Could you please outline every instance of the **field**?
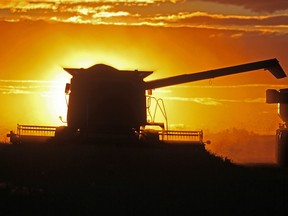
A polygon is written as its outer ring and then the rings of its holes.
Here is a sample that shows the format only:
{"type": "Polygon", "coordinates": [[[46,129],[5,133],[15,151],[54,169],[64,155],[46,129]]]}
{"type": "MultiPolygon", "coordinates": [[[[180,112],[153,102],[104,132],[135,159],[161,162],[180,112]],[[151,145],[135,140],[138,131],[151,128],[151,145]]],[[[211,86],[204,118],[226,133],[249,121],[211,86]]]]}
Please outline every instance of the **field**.
{"type": "Polygon", "coordinates": [[[143,145],[135,146],[112,143],[99,145],[84,144],[80,145],[0,145],[0,215],[109,215],[113,214],[132,215],[210,215],[218,213],[228,215],[284,215],[288,213],[288,169],[278,167],[274,165],[246,166],[232,163],[229,159],[216,156],[208,151],[202,145],[143,145]]]}

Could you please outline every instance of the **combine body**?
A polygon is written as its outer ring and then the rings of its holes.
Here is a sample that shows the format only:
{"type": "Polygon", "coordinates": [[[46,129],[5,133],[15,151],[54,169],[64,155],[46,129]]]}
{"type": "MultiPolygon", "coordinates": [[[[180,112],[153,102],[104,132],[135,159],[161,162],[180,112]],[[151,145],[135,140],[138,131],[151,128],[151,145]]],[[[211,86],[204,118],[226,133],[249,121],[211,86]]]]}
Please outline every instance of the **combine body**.
{"type": "MultiPolygon", "coordinates": [[[[65,71],[72,75],[71,83],[67,84],[65,91],[69,96],[69,100],[67,116],[67,126],[56,128],[55,137],[62,138],[66,138],[72,140],[76,137],[98,137],[101,135],[105,136],[109,139],[120,136],[139,138],[146,134],[151,134],[150,131],[144,131],[145,133],[141,130],[147,125],[157,125],[162,127],[161,135],[164,137],[170,134],[176,134],[165,130],[164,123],[150,122],[147,121],[147,111],[146,96],[145,92],[152,89],[212,78],[263,69],[268,70],[277,78],[282,78],[286,76],[276,58],[267,60],[255,62],[223,68],[190,74],[186,74],[155,80],[145,82],[143,79],[153,73],[150,71],[139,71],[119,70],[104,64],[97,64],[87,69],[79,68],[64,68],[65,71]]],[[[195,133],[180,133],[191,137],[198,136],[202,143],[203,131],[195,133]]],[[[159,137],[158,133],[153,135],[151,137],[159,137]]]]}

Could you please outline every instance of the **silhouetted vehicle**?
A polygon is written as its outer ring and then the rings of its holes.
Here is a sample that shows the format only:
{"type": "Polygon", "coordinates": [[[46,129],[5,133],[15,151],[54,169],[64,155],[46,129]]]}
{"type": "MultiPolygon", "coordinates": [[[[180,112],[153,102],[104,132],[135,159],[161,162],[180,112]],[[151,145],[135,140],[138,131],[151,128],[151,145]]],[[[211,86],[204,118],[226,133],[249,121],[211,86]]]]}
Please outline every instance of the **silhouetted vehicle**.
{"type": "Polygon", "coordinates": [[[276,140],[275,147],[276,147],[275,151],[276,161],[280,166],[287,167],[288,165],[288,88],[284,88],[286,89],[280,89],[279,91],[274,89],[267,89],[266,92],[266,102],[269,103],[278,103],[278,114],[281,119],[284,122],[279,124],[279,128],[276,131],[276,140]]]}
{"type": "Polygon", "coordinates": [[[150,81],[145,82],[143,79],[151,74],[151,71],[136,71],[118,70],[112,67],[102,64],[98,64],[86,69],[68,68],[63,69],[72,75],[71,83],[66,85],[66,91],[69,95],[69,101],[67,117],[67,128],[64,128],[64,134],[70,137],[78,133],[82,136],[87,137],[102,134],[119,134],[129,136],[135,134],[140,134],[140,128],[146,125],[153,125],[155,122],[147,122],[146,103],[146,96],[145,91],[158,88],[200,80],[229,75],[263,68],[268,70],[277,78],[281,78],[286,76],[284,72],[276,59],[267,60],[235,66],[191,74],[187,74],[150,81]]]}
{"type": "Polygon", "coordinates": [[[164,123],[152,121],[147,122],[147,106],[149,107],[146,93],[153,89],[218,77],[262,69],[268,70],[277,78],[282,78],[286,76],[277,59],[270,59],[262,61],[254,62],[196,73],[179,75],[166,78],[149,81],[142,80],[153,72],[152,71],[124,70],[119,70],[110,66],[102,64],[97,64],[91,67],[85,69],[81,68],[65,68],[63,69],[72,75],[71,83],[66,84],[65,92],[69,95],[69,99],[67,115],[67,126],[56,127],[55,138],[61,140],[84,140],[95,139],[99,140],[104,139],[118,139],[138,140],[142,138],[155,141],[161,137],[183,135],[190,137],[198,136],[198,141],[202,142],[203,135],[202,131],[191,132],[191,133],[172,131],[166,130],[164,123]],[[147,125],[161,126],[162,130],[158,131],[144,130],[147,125]]]}

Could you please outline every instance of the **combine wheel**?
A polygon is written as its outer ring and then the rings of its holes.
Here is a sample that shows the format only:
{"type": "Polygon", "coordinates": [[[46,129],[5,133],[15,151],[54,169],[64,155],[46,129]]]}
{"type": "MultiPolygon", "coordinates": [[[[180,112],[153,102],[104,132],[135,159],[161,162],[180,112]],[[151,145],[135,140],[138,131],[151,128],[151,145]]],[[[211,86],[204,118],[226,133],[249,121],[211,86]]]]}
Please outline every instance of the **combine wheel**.
{"type": "Polygon", "coordinates": [[[65,142],[70,142],[75,140],[75,136],[72,135],[74,135],[72,131],[71,132],[70,128],[63,126],[59,126],[61,127],[57,127],[55,133],[55,139],[53,139],[57,142],[55,143],[61,144],[62,142],[67,143],[65,142]]]}

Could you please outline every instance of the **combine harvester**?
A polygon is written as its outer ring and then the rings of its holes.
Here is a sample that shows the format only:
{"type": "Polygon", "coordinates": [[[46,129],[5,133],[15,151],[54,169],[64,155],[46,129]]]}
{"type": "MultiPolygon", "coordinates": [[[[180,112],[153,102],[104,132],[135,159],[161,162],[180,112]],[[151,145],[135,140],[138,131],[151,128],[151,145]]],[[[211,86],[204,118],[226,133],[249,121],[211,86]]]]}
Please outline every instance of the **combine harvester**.
{"type": "Polygon", "coordinates": [[[104,64],[97,64],[86,69],[80,68],[64,68],[65,71],[72,75],[71,82],[66,84],[65,92],[69,97],[67,116],[67,126],[53,127],[46,126],[18,125],[17,130],[17,134],[11,131],[9,135],[11,143],[16,144],[43,140],[45,142],[50,139],[57,143],[86,142],[98,142],[110,140],[134,142],[154,143],[162,141],[167,143],[172,140],[184,143],[191,143],[204,144],[202,131],[173,131],[168,129],[168,123],[163,100],[152,97],[151,93],[153,89],[180,84],[240,73],[262,69],[268,70],[277,78],[282,78],[286,76],[277,59],[266,60],[196,73],[179,75],[145,82],[143,79],[152,74],[152,71],[141,71],[119,70],[104,64]],[[155,122],[155,115],[151,111],[151,103],[154,102],[161,111],[165,119],[165,122],[155,122]],[[157,130],[147,129],[152,126],[160,128],[157,130]]]}

